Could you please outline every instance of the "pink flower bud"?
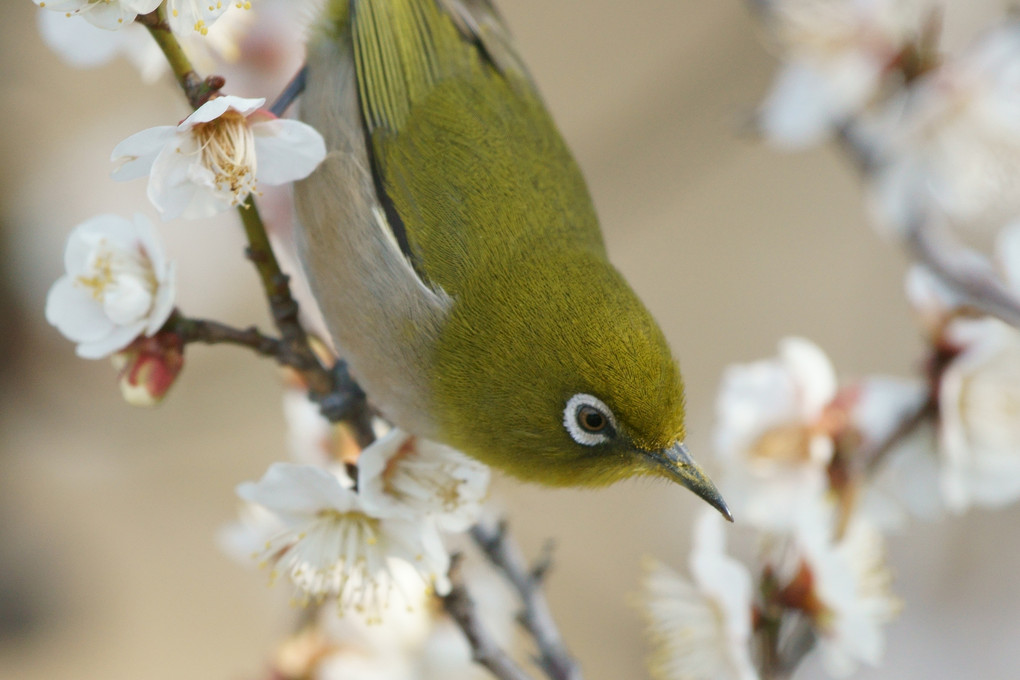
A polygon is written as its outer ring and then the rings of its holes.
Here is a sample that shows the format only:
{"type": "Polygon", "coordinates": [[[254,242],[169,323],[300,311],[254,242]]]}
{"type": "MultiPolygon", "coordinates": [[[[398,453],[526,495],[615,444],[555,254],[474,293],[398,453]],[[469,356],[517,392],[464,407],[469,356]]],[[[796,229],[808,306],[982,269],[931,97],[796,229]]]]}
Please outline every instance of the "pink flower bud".
{"type": "Polygon", "coordinates": [[[124,399],[131,405],[153,407],[161,401],[174,382],[184,363],[183,342],[178,334],[163,332],[151,337],[140,337],[127,347],[112,357],[113,366],[119,371],[118,382],[124,399]]]}

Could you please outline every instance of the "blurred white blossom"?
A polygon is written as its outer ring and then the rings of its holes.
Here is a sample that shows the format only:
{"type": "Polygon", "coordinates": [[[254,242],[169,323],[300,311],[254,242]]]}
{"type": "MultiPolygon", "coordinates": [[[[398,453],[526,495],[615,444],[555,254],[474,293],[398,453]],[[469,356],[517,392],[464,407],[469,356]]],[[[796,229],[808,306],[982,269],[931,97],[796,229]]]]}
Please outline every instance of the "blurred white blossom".
{"type": "Polygon", "coordinates": [[[733,513],[755,526],[779,530],[788,528],[804,505],[813,503],[827,488],[826,468],[833,454],[833,442],[823,423],[824,410],[836,394],[836,376],[830,361],[821,349],[803,338],[788,337],[779,342],[779,354],[776,358],[729,367],[724,374],[716,405],[715,450],[725,465],[725,476],[722,481],[726,496],[734,504],[733,513]]]}
{"type": "Polygon", "coordinates": [[[285,389],[283,396],[283,407],[284,417],[287,427],[287,447],[292,461],[326,468],[340,459],[337,443],[338,434],[337,428],[341,426],[332,423],[323,416],[317,404],[311,401],[306,389],[285,389]]]}
{"type": "Polygon", "coordinates": [[[943,457],[942,488],[947,502],[953,510],[962,511],[971,506],[1000,506],[1020,499],[1020,331],[996,319],[956,319],[946,330],[946,339],[960,350],[943,372],[939,390],[940,446],[943,457]]]}
{"type": "Polygon", "coordinates": [[[359,491],[366,507],[377,513],[408,517],[433,517],[441,530],[464,531],[478,520],[488,488],[490,472],[487,466],[447,446],[413,436],[399,429],[395,428],[363,451],[358,461],[359,475],[359,491]]]}
{"type": "Polygon", "coordinates": [[[833,512],[820,506],[813,512],[805,512],[799,518],[794,532],[789,540],[781,543],[773,567],[780,582],[787,590],[787,606],[796,606],[810,617],[818,635],[818,643],[826,670],[835,677],[847,677],[862,663],[875,666],[880,662],[884,649],[884,628],[899,612],[902,603],[891,594],[891,575],[886,564],[882,536],[874,527],[861,518],[851,519],[839,541],[833,541],[834,529],[833,512]]]}
{"type": "MultiPolygon", "coordinates": [[[[921,324],[927,329],[932,338],[936,339],[943,329],[951,314],[964,303],[963,297],[929,270],[925,265],[913,264],[908,271],[905,280],[906,297],[913,307],[921,324]]],[[[976,266],[988,267],[986,262],[977,259],[972,262],[976,266]]]]}
{"type": "Polygon", "coordinates": [[[261,108],[266,99],[247,99],[228,95],[209,100],[177,126],[162,126],[148,129],[130,136],[115,147],[111,159],[122,164],[112,173],[115,179],[128,180],[149,174],[148,196],[165,219],[208,217],[242,203],[249,193],[256,191],[256,183],[276,185],[307,177],[325,157],[325,144],[320,134],[311,127],[298,121],[275,118],[261,108]]]}
{"type": "Polygon", "coordinates": [[[101,215],[78,225],[69,236],[64,256],[66,274],[51,286],[46,303],[46,319],[69,339],[77,343],[77,354],[85,358],[102,358],[126,347],[139,336],[156,334],[169,317],[174,307],[175,265],[165,258],[158,236],[151,222],[140,214],[130,220],[114,215],[101,215]]]}
{"type": "Polygon", "coordinates": [[[99,28],[110,30],[117,30],[130,24],[138,14],[145,14],[151,12],[157,8],[162,0],[33,0],[39,7],[70,16],[80,16],[99,28]]]}
{"type": "Polygon", "coordinates": [[[432,523],[393,517],[379,517],[366,511],[359,496],[350,486],[350,481],[315,466],[282,463],[273,464],[259,482],[241,484],[236,491],[243,500],[260,505],[275,515],[286,527],[266,542],[261,553],[262,560],[273,567],[273,575],[285,573],[302,594],[302,600],[319,602],[334,596],[341,611],[352,609],[376,618],[388,605],[395,591],[402,598],[391,562],[402,561],[413,566],[426,584],[442,594],[450,588],[447,573],[449,558],[432,523]]]}
{"type": "Polygon", "coordinates": [[[94,68],[105,64],[122,54],[139,70],[144,82],[153,82],[169,70],[165,57],[144,27],[134,23],[115,33],[95,27],[78,15],[67,16],[48,12],[39,12],[38,25],[43,40],[65,63],[78,68],[94,68]]]}
{"type": "MultiPolygon", "coordinates": [[[[38,15],[38,26],[44,42],[66,63],[77,68],[92,68],[102,66],[118,56],[124,56],[139,72],[144,83],[152,83],[170,71],[166,58],[145,27],[137,23],[133,23],[114,33],[91,26],[81,15],[67,15],[41,11],[38,15]]],[[[239,40],[252,23],[251,12],[229,12],[213,25],[205,36],[192,32],[178,38],[198,71],[217,71],[226,64],[235,62],[240,56],[239,40]]]]}
{"type": "Polygon", "coordinates": [[[910,40],[919,32],[924,4],[919,0],[765,0],[762,4],[767,29],[778,46],[784,65],[760,110],[759,123],[767,139],[781,146],[800,148],[824,140],[832,131],[869,104],[879,91],[886,72],[899,57],[910,40]]]}
{"type": "MultiPolygon", "coordinates": [[[[400,591],[406,594],[411,605],[392,603],[374,621],[358,615],[339,615],[332,607],[321,610],[315,620],[315,638],[309,642],[307,634],[296,636],[281,651],[275,669],[287,677],[326,680],[351,680],[355,678],[382,678],[386,680],[485,680],[492,675],[474,662],[470,645],[460,627],[450,619],[431,593],[426,590],[413,570],[401,563],[395,563],[394,568],[400,591]]],[[[480,622],[503,649],[512,650],[518,605],[505,582],[489,567],[468,559],[461,563],[462,573],[468,583],[480,622]]]]}
{"type": "Polygon", "coordinates": [[[696,522],[692,551],[689,563],[690,581],[659,562],[649,559],[639,602],[648,619],[650,637],[655,645],[649,669],[658,680],[756,680],[758,676],[751,661],[750,648],[752,609],[752,585],[750,573],[743,564],[725,554],[725,541],[720,517],[703,512],[696,522]]]}
{"type": "Polygon", "coordinates": [[[899,101],[891,103],[872,145],[882,153],[883,167],[875,176],[872,192],[877,215],[882,225],[900,230],[919,216],[926,217],[933,207],[954,225],[1001,224],[1020,215],[1020,23],[1011,22],[981,36],[971,50],[958,58],[948,60],[901,94],[899,101]]]}
{"type": "MultiPolygon", "coordinates": [[[[898,438],[897,443],[888,451],[865,487],[858,511],[881,530],[902,529],[910,517],[931,520],[938,519],[945,509],[939,484],[940,466],[933,427],[930,422],[916,426],[914,431],[898,438]]],[[[894,436],[896,429],[920,409],[928,397],[929,386],[922,381],[882,376],[873,376],[862,380],[854,386],[855,399],[850,412],[851,421],[860,438],[860,450],[867,451],[894,436]]]]}

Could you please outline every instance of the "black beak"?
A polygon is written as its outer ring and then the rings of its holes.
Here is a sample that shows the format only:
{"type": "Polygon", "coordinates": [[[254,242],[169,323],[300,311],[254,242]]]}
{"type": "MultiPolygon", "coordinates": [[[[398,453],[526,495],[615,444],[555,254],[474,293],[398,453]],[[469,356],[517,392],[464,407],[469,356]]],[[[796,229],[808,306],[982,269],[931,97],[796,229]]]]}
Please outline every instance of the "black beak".
{"type": "Polygon", "coordinates": [[[689,489],[716,509],[729,521],[733,522],[733,517],[726,503],[715,485],[692,458],[683,442],[679,442],[665,449],[645,453],[656,465],[658,472],[689,489]]]}

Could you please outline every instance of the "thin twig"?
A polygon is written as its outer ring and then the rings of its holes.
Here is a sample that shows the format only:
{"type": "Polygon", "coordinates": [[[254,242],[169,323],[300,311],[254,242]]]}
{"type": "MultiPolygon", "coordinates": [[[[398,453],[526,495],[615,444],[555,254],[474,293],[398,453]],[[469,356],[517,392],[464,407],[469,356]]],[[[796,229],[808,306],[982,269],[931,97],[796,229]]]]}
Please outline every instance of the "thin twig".
{"type": "MultiPolygon", "coordinates": [[[[497,527],[486,526],[480,523],[471,528],[471,536],[492,563],[503,572],[521,598],[523,607],[518,619],[534,640],[539,651],[538,663],[552,680],[582,680],[580,669],[563,642],[541,587],[541,583],[524,559],[518,546],[509,538],[505,522],[501,522],[497,527]]],[[[547,567],[540,570],[543,574],[547,567]]]]}
{"type": "Polygon", "coordinates": [[[287,85],[283,91],[270,107],[270,112],[277,117],[282,117],[285,112],[294,101],[306,88],[308,66],[303,66],[287,85]]]}
{"type": "Polygon", "coordinates": [[[778,662],[776,678],[786,678],[792,676],[801,662],[814,648],[817,642],[817,637],[810,619],[805,616],[797,616],[793,624],[793,628],[780,645],[777,658],[778,662]]]}
{"type": "Polygon", "coordinates": [[[917,430],[919,426],[937,414],[937,404],[934,396],[930,396],[912,410],[903,416],[897,425],[885,438],[859,453],[854,458],[860,462],[862,472],[865,477],[873,477],[889,453],[908,436],[917,430]]]}
{"type": "Polygon", "coordinates": [[[225,83],[223,77],[214,75],[204,79],[197,73],[171,29],[167,20],[165,3],[161,3],[157,9],[147,14],[139,15],[135,20],[146,27],[166,58],[178,82],[192,107],[196,109],[218,93],[225,83]]]}
{"type": "Polygon", "coordinates": [[[531,680],[531,678],[499,645],[477,616],[476,607],[465,587],[459,569],[460,555],[455,555],[451,566],[450,575],[452,586],[450,593],[442,598],[445,610],[458,625],[467,638],[472,650],[473,659],[501,680],[531,680]]]}
{"type": "Polygon", "coordinates": [[[284,364],[288,364],[280,340],[264,335],[254,326],[244,329],[240,329],[215,321],[185,317],[179,314],[174,314],[163,329],[176,334],[186,343],[199,342],[205,344],[230,344],[247,347],[262,356],[271,357],[284,364]]]}
{"type": "Polygon", "coordinates": [[[318,400],[334,391],[334,382],[332,373],[320,363],[311,346],[307,335],[299,320],[299,307],[290,290],[289,278],[282,270],[276,257],[253,196],[249,197],[238,209],[249,245],[245,253],[257,270],[271,309],[273,320],[295,361],[295,368],[300,371],[314,397],[318,400]]]}
{"type": "Polygon", "coordinates": [[[940,237],[931,221],[917,216],[908,227],[906,235],[906,244],[915,258],[923,263],[940,279],[962,297],[966,305],[986,314],[993,316],[1015,327],[1020,328],[1020,302],[1015,293],[998,279],[990,266],[981,266],[988,261],[974,251],[958,246],[948,249],[945,237],[940,237]]]}
{"type": "MultiPolygon", "coordinates": [[[[1020,298],[998,278],[984,256],[957,243],[951,243],[945,235],[940,233],[931,215],[917,206],[907,222],[903,240],[911,255],[930,270],[961,297],[965,305],[983,313],[997,318],[1020,329],[1020,298]]],[[[842,150],[863,176],[873,173],[880,164],[877,152],[861,140],[853,126],[848,124],[838,131],[837,139],[842,150]]]]}

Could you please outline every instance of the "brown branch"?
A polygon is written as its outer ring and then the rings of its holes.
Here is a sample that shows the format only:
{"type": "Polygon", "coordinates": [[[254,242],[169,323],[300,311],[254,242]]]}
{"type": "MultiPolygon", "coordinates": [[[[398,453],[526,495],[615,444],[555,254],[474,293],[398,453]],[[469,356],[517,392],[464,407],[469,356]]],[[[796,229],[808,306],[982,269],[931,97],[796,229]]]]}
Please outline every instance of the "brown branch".
{"type": "Polygon", "coordinates": [[[871,477],[875,475],[888,454],[900,443],[926,421],[937,415],[937,403],[934,395],[930,395],[920,404],[904,416],[893,430],[882,440],[858,453],[855,459],[860,461],[860,468],[864,476],[871,477]]]}
{"type": "Polygon", "coordinates": [[[548,556],[544,557],[537,569],[529,568],[516,544],[508,537],[506,522],[500,522],[495,528],[478,523],[470,531],[473,539],[492,563],[501,570],[520,596],[523,608],[519,615],[519,621],[536,643],[539,653],[537,661],[551,680],[581,680],[580,668],[566,648],[541,588],[541,578],[548,570],[548,556]]]}
{"type": "Polygon", "coordinates": [[[307,334],[300,322],[298,304],[292,295],[289,284],[289,278],[282,270],[273,250],[266,230],[253,197],[249,197],[238,209],[249,245],[246,250],[247,257],[254,264],[268,300],[274,323],[280,332],[288,352],[293,358],[293,365],[303,376],[314,398],[318,401],[334,392],[335,382],[332,372],[322,365],[313,351],[307,334]]]}
{"type": "Polygon", "coordinates": [[[280,363],[289,364],[284,355],[282,343],[277,339],[264,335],[254,326],[244,329],[240,329],[215,321],[186,317],[176,312],[162,329],[176,334],[186,343],[221,344],[229,344],[246,347],[260,355],[277,359],[280,363]]]}
{"type": "Polygon", "coordinates": [[[464,584],[459,570],[460,556],[454,555],[450,573],[452,588],[449,594],[442,598],[445,610],[464,633],[471,647],[473,659],[501,680],[532,680],[530,676],[503,650],[478,618],[475,605],[464,584]]]}

